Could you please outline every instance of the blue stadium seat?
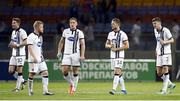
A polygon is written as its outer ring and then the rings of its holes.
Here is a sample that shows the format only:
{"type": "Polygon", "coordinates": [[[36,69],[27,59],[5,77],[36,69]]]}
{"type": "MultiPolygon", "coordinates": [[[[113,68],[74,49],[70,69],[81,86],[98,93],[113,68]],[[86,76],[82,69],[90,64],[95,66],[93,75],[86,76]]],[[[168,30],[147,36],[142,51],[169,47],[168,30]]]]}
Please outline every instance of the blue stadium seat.
{"type": "Polygon", "coordinates": [[[169,13],[169,11],[168,7],[159,7],[159,14],[165,14],[165,15],[169,13]]]}
{"type": "Polygon", "coordinates": [[[9,16],[10,15],[12,14],[12,8],[6,7],[2,7],[0,10],[0,14],[9,16]]]}
{"type": "Polygon", "coordinates": [[[57,15],[62,15],[68,12],[69,11],[64,11],[64,9],[60,7],[56,7],[58,8],[54,8],[54,14],[57,15]]]}
{"type": "Polygon", "coordinates": [[[137,13],[137,7],[132,7],[128,9],[129,14],[132,15],[136,15],[137,13]]]}
{"type": "Polygon", "coordinates": [[[42,15],[42,12],[41,8],[33,8],[33,15],[42,15]]]}
{"type": "Polygon", "coordinates": [[[158,12],[158,8],[153,6],[152,7],[148,7],[147,10],[148,10],[148,14],[156,15],[158,12]]]}
{"type": "Polygon", "coordinates": [[[22,10],[22,15],[27,16],[28,16],[32,15],[33,9],[29,7],[24,7],[23,12],[22,10]]]}
{"type": "Polygon", "coordinates": [[[137,8],[137,14],[144,15],[146,14],[148,9],[146,8],[148,7],[141,7],[137,8]]]}
{"type": "Polygon", "coordinates": [[[12,14],[16,16],[20,16],[22,13],[22,7],[16,7],[12,9],[14,10],[13,11],[12,14]]]}
{"type": "Polygon", "coordinates": [[[42,10],[42,15],[44,15],[48,16],[53,14],[54,10],[52,7],[47,7],[49,8],[44,8],[40,9],[42,10]]]}
{"type": "Polygon", "coordinates": [[[169,14],[174,14],[175,15],[180,14],[180,7],[173,6],[175,7],[170,7],[169,10],[169,14]]]}

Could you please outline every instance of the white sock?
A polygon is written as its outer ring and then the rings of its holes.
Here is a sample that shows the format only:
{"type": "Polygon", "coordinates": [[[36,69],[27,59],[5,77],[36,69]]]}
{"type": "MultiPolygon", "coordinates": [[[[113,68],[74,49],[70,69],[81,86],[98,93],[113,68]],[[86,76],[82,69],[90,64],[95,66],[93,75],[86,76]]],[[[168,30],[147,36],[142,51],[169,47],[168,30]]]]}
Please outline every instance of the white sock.
{"type": "Polygon", "coordinates": [[[168,85],[169,78],[169,74],[167,73],[166,72],[165,77],[163,81],[163,86],[162,90],[166,92],[168,85]]]}
{"type": "Polygon", "coordinates": [[[64,74],[64,78],[67,82],[68,80],[68,84],[69,82],[73,87],[74,85],[74,84],[70,74],[69,73],[65,75],[64,74]]]}
{"type": "Polygon", "coordinates": [[[22,80],[22,75],[20,75],[17,77],[16,88],[19,89],[20,89],[21,84],[22,80]]]}
{"type": "Polygon", "coordinates": [[[42,77],[43,91],[44,92],[48,92],[48,83],[49,81],[48,76],[43,76],[45,77],[42,77]]]}
{"type": "Polygon", "coordinates": [[[125,85],[123,76],[122,75],[119,77],[119,81],[121,86],[121,90],[125,90],[125,85]]]}
{"type": "Polygon", "coordinates": [[[114,75],[113,86],[113,90],[116,90],[117,87],[119,82],[119,75],[114,75]]]}
{"type": "Polygon", "coordinates": [[[23,77],[22,78],[21,82],[24,82],[25,81],[23,77]]]}
{"type": "Polygon", "coordinates": [[[29,92],[33,92],[33,80],[34,79],[30,78],[28,80],[28,90],[29,92]]]}
{"type": "MultiPolygon", "coordinates": [[[[172,83],[169,78],[168,83],[168,85],[172,85],[172,83]]],[[[161,79],[165,80],[163,79],[165,79],[165,75],[163,74],[161,77],[161,79]]]]}
{"type": "Polygon", "coordinates": [[[78,74],[73,74],[73,78],[75,89],[74,88],[75,92],[78,84],[79,78],[78,74]]]}
{"type": "Polygon", "coordinates": [[[16,78],[17,80],[18,76],[18,73],[16,71],[13,75],[15,79],[16,78]]]}

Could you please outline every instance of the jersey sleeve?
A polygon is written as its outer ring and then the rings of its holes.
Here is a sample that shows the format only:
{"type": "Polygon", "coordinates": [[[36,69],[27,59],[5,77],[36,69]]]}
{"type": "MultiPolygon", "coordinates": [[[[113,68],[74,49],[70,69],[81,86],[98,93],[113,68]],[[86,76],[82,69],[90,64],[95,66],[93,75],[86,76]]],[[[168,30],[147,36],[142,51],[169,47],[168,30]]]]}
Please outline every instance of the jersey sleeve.
{"type": "Polygon", "coordinates": [[[111,40],[111,36],[109,32],[107,39],[107,40],[111,40]]]}
{"type": "Polygon", "coordinates": [[[67,30],[64,30],[62,36],[63,38],[67,37],[65,35],[66,31],[67,30]]]}
{"type": "Polygon", "coordinates": [[[30,45],[34,44],[34,39],[32,35],[29,35],[27,38],[27,44],[30,45]]]}
{"type": "Polygon", "coordinates": [[[11,41],[14,41],[13,36],[13,32],[15,31],[12,31],[11,37],[11,41]]]}
{"type": "Polygon", "coordinates": [[[27,35],[26,31],[22,30],[22,34],[21,38],[24,40],[27,39],[27,35]]]}
{"type": "Polygon", "coordinates": [[[167,39],[171,39],[172,37],[172,35],[169,29],[166,29],[165,31],[167,39]]]}
{"type": "Polygon", "coordinates": [[[124,33],[122,37],[122,41],[127,41],[128,39],[127,35],[124,33]]]}
{"type": "Polygon", "coordinates": [[[84,39],[84,33],[81,31],[80,30],[79,37],[80,39],[84,39]]]}

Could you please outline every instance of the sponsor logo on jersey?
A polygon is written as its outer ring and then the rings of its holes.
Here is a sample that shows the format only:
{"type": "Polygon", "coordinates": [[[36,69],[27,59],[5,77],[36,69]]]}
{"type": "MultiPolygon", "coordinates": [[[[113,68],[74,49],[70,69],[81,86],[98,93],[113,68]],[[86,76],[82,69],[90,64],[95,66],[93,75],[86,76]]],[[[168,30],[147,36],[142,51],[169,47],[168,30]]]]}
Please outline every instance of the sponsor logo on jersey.
{"type": "Polygon", "coordinates": [[[42,45],[41,41],[40,43],[39,41],[37,44],[38,47],[41,47],[42,45]]]}
{"type": "Polygon", "coordinates": [[[17,37],[13,37],[15,38],[11,40],[14,42],[17,42],[18,40],[18,38],[17,37]]]}
{"type": "Polygon", "coordinates": [[[76,39],[73,37],[68,37],[69,42],[70,41],[74,41],[76,39]]]}

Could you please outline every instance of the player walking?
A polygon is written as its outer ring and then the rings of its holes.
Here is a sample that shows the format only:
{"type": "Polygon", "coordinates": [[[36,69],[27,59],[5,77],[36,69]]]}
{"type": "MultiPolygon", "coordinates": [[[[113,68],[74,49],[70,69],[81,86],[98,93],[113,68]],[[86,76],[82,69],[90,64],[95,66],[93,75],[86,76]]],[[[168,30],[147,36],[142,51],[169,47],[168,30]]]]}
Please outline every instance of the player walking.
{"type": "Polygon", "coordinates": [[[174,43],[174,40],[171,33],[169,29],[161,25],[161,19],[158,17],[156,17],[152,19],[152,23],[154,28],[154,32],[157,43],[156,48],[156,63],[157,71],[157,75],[163,79],[163,87],[161,93],[162,94],[167,94],[167,90],[168,86],[170,89],[170,93],[175,88],[175,84],[172,83],[169,78],[169,70],[170,66],[172,66],[171,48],[171,44],[174,43]]]}
{"type": "Polygon", "coordinates": [[[26,58],[25,46],[26,44],[27,34],[25,30],[21,28],[20,29],[20,25],[21,21],[20,18],[12,18],[12,28],[14,29],[11,36],[11,41],[9,45],[10,48],[12,48],[12,55],[9,62],[9,73],[14,75],[15,78],[17,78],[16,87],[13,91],[19,92],[20,91],[20,87],[22,83],[21,91],[22,90],[23,90],[25,85],[27,81],[26,82],[23,78],[23,73],[22,75],[23,70],[23,66],[26,58]]]}
{"type": "Polygon", "coordinates": [[[113,95],[116,93],[116,89],[119,83],[120,83],[121,87],[121,93],[123,94],[127,94],[125,87],[124,80],[122,74],[122,70],[124,59],[124,50],[128,49],[129,47],[128,37],[127,37],[126,33],[121,30],[120,29],[120,24],[121,24],[119,19],[118,18],[114,18],[113,20],[112,18],[111,26],[113,31],[111,31],[108,35],[107,41],[106,42],[105,47],[110,49],[111,51],[110,50],[111,56],[110,55],[111,59],[111,68],[114,69],[114,74],[113,87],[111,91],[109,93],[113,95]]]}
{"type": "Polygon", "coordinates": [[[64,79],[67,80],[70,85],[70,88],[69,93],[72,94],[76,91],[77,86],[79,77],[78,78],[78,73],[80,65],[80,61],[83,61],[85,58],[85,44],[84,35],[82,31],[78,29],[77,28],[78,23],[76,18],[72,17],[69,21],[70,28],[65,29],[59,43],[57,57],[60,58],[61,56],[61,54],[63,54],[62,61],[62,65],[61,63],[62,68],[62,72],[64,76],[64,79]],[[72,77],[70,73],[71,69],[71,65],[72,67],[73,76],[72,77]],[[64,50],[63,52],[63,48],[64,46],[64,50]]]}

